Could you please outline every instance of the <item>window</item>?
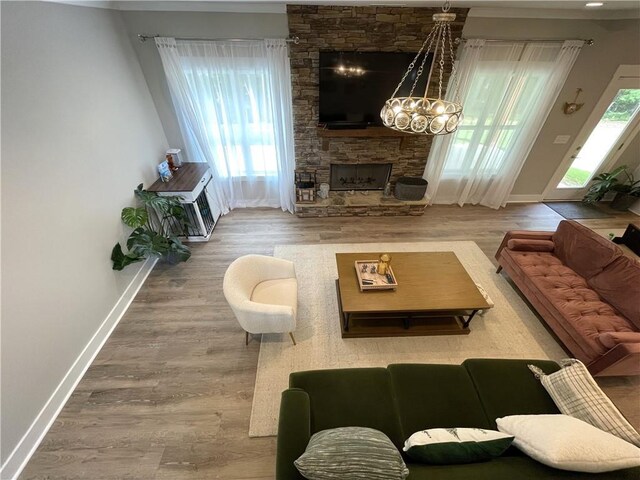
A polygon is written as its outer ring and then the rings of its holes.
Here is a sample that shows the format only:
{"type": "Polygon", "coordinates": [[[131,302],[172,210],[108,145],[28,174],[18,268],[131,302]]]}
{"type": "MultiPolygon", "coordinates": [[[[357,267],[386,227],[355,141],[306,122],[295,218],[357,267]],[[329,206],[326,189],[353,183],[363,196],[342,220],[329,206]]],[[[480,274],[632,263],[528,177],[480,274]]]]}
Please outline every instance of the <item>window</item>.
{"type": "Polygon", "coordinates": [[[197,69],[185,72],[189,81],[200,84],[209,84],[211,95],[207,96],[205,105],[208,121],[206,127],[210,142],[214,147],[214,159],[220,176],[225,178],[230,176],[234,178],[253,177],[277,177],[277,161],[272,111],[264,108],[264,101],[260,102],[258,97],[267,89],[268,75],[266,68],[259,68],[259,63],[254,62],[252,68],[242,69],[227,68],[220,73],[197,69]],[[234,90],[229,89],[228,85],[234,85],[234,90]]]}
{"type": "Polygon", "coordinates": [[[549,79],[549,68],[530,68],[530,73],[515,80],[513,75],[505,71],[505,63],[483,62],[471,82],[467,99],[464,105],[464,120],[456,133],[443,171],[445,176],[454,177],[480,168],[479,160],[489,154],[492,161],[482,164],[482,173],[486,176],[491,176],[500,172],[508,158],[508,154],[517,139],[518,133],[531,108],[531,103],[536,101],[537,95],[549,79]]]}
{"type": "MultiPolygon", "coordinates": [[[[458,66],[459,77],[458,84],[460,99],[464,107],[464,118],[454,135],[434,139],[424,175],[431,182],[427,193],[433,203],[479,204],[495,208],[504,206],[527,156],[584,42],[580,41],[550,42],[492,42],[480,39],[466,41],[462,50],[458,66]]],[[[454,96],[455,87],[448,95],[454,96]]]]}
{"type": "Polygon", "coordinates": [[[612,152],[618,141],[632,124],[640,108],[640,89],[619,89],[615,97],[594,129],[574,159],[570,167],[556,188],[578,188],[585,187],[612,152]]]}
{"type": "Polygon", "coordinates": [[[161,58],[188,156],[191,160],[209,163],[212,171],[212,195],[223,213],[235,208],[264,207],[278,207],[291,212],[295,211],[294,170],[295,159],[291,99],[291,81],[287,42],[283,39],[273,39],[238,41],[201,41],[156,37],[155,41],[161,58]]]}

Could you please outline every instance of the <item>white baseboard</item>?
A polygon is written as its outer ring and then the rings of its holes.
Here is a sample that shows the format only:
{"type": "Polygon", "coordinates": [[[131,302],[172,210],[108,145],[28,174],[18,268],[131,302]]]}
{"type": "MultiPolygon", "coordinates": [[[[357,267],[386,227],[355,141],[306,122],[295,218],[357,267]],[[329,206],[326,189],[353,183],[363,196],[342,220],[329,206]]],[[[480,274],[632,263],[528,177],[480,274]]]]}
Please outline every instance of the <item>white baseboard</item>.
{"type": "Polygon", "coordinates": [[[155,265],[157,259],[149,258],[143,264],[117,302],[83,350],[79,355],[20,441],[0,469],[0,480],[16,479],[27,463],[39,445],[87,370],[117,325],[155,265]]]}
{"type": "Polygon", "coordinates": [[[507,203],[537,203],[542,202],[543,198],[541,194],[515,194],[508,197],[507,203]]]}

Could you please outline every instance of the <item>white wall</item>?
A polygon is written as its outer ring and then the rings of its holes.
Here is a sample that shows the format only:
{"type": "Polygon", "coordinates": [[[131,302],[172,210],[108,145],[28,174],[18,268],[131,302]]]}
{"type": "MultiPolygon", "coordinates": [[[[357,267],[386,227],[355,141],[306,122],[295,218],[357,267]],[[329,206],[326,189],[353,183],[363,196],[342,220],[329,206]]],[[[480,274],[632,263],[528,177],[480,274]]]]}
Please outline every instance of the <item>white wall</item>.
{"type": "MultiPolygon", "coordinates": [[[[624,20],[528,19],[518,18],[483,18],[470,15],[465,23],[463,35],[468,38],[518,39],[535,38],[594,38],[594,45],[584,47],[578,58],[529,155],[513,188],[512,195],[532,196],[541,195],[585,122],[612,78],[620,64],[640,65],[640,19],[624,20]],[[562,111],[563,102],[573,101],[577,87],[584,89],[578,102],[586,104],[577,113],[567,116],[562,111]],[[557,135],[570,135],[572,139],[566,144],[552,144],[557,135]]],[[[636,154],[635,166],[640,161],[636,154]]]]}
{"type": "Polygon", "coordinates": [[[192,38],[286,38],[288,34],[288,22],[286,13],[239,13],[217,12],[162,12],[140,11],[122,11],[121,14],[144,74],[171,147],[184,148],[183,142],[160,58],[153,39],[142,43],[135,37],[139,33],[192,38]]]}
{"type": "Polygon", "coordinates": [[[53,393],[142,266],[138,263],[121,273],[112,271],[109,256],[114,243],[125,236],[119,217],[121,208],[134,202],[132,191],[138,183],[150,184],[155,178],[155,165],[162,159],[167,142],[142,73],[119,14],[107,10],[37,2],[1,2],[2,236],[1,438],[2,479],[10,477],[49,418],[40,417],[32,430],[28,430],[46,404],[45,417],[56,410],[74,379],[67,378],[62,392],[53,393]],[[6,466],[11,454],[28,431],[24,441],[6,466]]]}

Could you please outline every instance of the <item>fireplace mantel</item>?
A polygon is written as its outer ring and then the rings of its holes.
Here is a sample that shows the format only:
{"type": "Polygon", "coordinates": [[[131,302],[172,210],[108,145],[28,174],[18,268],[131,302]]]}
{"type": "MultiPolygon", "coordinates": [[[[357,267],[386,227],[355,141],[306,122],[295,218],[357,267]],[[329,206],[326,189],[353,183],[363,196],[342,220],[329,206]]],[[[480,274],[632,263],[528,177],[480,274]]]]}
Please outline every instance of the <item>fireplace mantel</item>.
{"type": "Polygon", "coordinates": [[[405,145],[405,139],[411,137],[411,134],[397,131],[389,128],[376,126],[359,129],[329,129],[324,126],[318,126],[317,130],[317,134],[322,140],[322,151],[329,151],[331,138],[370,138],[391,137],[400,139],[400,148],[403,149],[405,145]]]}

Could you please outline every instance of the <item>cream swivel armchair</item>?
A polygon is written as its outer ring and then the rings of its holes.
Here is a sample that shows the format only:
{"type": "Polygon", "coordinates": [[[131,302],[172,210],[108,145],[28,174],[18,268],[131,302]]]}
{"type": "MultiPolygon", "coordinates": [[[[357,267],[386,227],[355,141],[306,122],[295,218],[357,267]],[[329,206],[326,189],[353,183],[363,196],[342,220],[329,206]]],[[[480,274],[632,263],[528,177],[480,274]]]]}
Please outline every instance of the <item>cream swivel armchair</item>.
{"type": "Polygon", "coordinates": [[[258,255],[246,255],[235,260],[228,268],[225,274],[223,284],[223,292],[226,299],[240,324],[245,331],[245,341],[248,345],[249,334],[276,333],[283,333],[288,332],[292,342],[296,344],[293,332],[296,327],[297,299],[297,281],[293,262],[268,256],[258,255]]]}

